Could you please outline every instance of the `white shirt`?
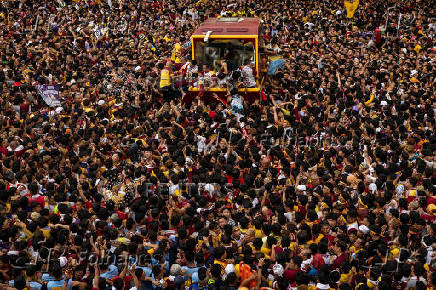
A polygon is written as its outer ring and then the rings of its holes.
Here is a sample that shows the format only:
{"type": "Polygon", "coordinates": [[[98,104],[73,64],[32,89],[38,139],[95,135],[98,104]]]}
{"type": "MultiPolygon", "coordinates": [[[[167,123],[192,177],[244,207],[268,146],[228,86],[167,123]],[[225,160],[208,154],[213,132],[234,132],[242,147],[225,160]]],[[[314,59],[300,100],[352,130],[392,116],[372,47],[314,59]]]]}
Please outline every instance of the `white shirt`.
{"type": "Polygon", "coordinates": [[[284,213],[284,215],[291,223],[293,219],[292,216],[292,212],[286,212],[288,213],[284,213]]]}

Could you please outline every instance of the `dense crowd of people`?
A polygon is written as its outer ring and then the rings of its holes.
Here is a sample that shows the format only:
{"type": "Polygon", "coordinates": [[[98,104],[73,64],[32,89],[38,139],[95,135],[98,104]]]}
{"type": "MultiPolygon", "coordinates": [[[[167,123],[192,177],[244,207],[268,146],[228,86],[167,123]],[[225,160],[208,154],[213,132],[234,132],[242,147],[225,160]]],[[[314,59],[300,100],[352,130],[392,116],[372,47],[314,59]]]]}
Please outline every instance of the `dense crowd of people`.
{"type": "Polygon", "coordinates": [[[436,285],[436,173],[435,98],[436,94],[435,3],[430,0],[361,0],[353,18],[347,18],[343,1],[269,0],[177,0],[173,1],[155,0],[13,0],[0,2],[0,225],[0,281],[2,289],[64,290],[89,289],[280,289],[433,289],[436,285]],[[272,62],[279,60],[264,80],[259,97],[249,101],[236,88],[255,86],[252,60],[237,68],[224,61],[215,68],[197,67],[191,60],[190,35],[205,19],[215,17],[258,17],[264,26],[261,51],[272,62]],[[211,84],[228,88],[226,97],[210,102],[200,96],[191,102],[182,101],[189,87],[202,84],[211,75],[211,84]],[[54,107],[39,88],[45,85],[60,90],[54,107]]]}

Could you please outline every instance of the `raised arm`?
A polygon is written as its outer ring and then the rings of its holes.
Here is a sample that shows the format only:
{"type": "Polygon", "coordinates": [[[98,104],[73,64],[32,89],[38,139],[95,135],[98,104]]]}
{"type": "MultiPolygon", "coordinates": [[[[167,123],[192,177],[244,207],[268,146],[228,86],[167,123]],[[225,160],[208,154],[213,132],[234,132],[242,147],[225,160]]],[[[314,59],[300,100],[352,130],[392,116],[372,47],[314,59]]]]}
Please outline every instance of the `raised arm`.
{"type": "Polygon", "coordinates": [[[336,75],[338,84],[338,88],[341,88],[342,87],[340,75],[339,71],[336,71],[336,75]]]}
{"type": "Polygon", "coordinates": [[[279,123],[279,119],[277,113],[277,108],[274,104],[273,108],[274,120],[277,125],[279,123]]]}
{"type": "Polygon", "coordinates": [[[93,288],[98,289],[98,284],[100,276],[99,273],[98,265],[97,261],[94,265],[94,275],[93,284],[93,288]]]}

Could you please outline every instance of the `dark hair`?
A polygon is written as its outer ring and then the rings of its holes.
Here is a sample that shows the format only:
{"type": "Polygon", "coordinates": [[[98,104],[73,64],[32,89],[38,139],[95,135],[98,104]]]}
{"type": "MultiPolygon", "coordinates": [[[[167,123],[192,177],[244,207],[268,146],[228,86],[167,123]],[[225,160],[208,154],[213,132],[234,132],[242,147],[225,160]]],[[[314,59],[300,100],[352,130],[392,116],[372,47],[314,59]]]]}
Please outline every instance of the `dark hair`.
{"type": "Polygon", "coordinates": [[[118,290],[122,290],[124,287],[124,282],[122,278],[117,278],[113,283],[114,288],[118,290]]]}
{"type": "Polygon", "coordinates": [[[24,277],[24,276],[21,275],[17,277],[14,280],[14,287],[18,289],[18,290],[22,290],[22,289],[26,288],[26,281],[24,277]]]}
{"type": "Polygon", "coordinates": [[[218,248],[214,248],[213,254],[215,258],[216,259],[221,259],[225,252],[225,248],[223,247],[216,247],[218,248]]]}
{"type": "Polygon", "coordinates": [[[237,281],[237,277],[235,272],[232,272],[228,274],[225,281],[226,281],[227,284],[231,284],[236,282],[237,281]]]}
{"type": "Polygon", "coordinates": [[[57,279],[61,278],[62,276],[62,269],[60,265],[59,261],[56,261],[52,263],[51,272],[53,276],[57,279]]]}
{"type": "Polygon", "coordinates": [[[212,264],[210,272],[212,276],[212,277],[217,278],[219,278],[221,275],[221,270],[222,272],[221,265],[217,264],[212,264]]]}

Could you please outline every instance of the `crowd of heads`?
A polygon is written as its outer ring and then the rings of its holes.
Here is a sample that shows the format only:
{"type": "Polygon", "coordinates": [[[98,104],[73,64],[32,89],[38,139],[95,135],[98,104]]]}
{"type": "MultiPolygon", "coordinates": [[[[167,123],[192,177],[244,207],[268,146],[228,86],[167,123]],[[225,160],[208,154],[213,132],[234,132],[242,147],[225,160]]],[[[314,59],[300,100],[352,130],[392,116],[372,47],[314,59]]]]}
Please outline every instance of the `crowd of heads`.
{"type": "Polygon", "coordinates": [[[66,0],[16,0],[0,2],[0,247],[0,284],[6,289],[182,289],[432,289],[436,284],[436,169],[435,102],[436,29],[434,1],[365,0],[360,3],[352,18],[348,18],[343,1],[265,0],[252,1],[230,0],[167,1],[105,0],[84,1],[66,0]],[[258,17],[263,25],[260,51],[267,67],[279,63],[262,81],[253,79],[255,65],[250,60],[240,68],[224,59],[217,67],[197,67],[191,59],[191,34],[204,20],[214,17],[258,17]],[[201,85],[207,73],[214,87],[225,77],[226,97],[216,95],[213,102],[202,97],[210,87],[201,85]],[[58,89],[57,105],[52,107],[39,87],[46,85],[58,89]],[[242,87],[262,86],[259,95],[248,100],[242,87]],[[199,96],[190,102],[183,101],[191,86],[199,86],[199,96]]]}

